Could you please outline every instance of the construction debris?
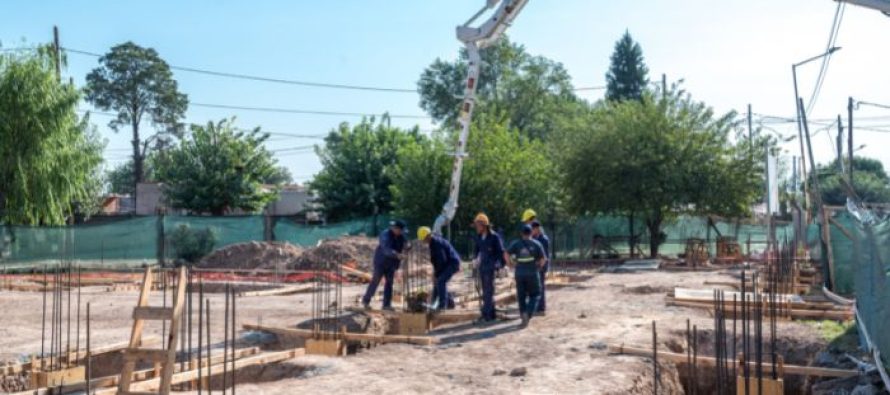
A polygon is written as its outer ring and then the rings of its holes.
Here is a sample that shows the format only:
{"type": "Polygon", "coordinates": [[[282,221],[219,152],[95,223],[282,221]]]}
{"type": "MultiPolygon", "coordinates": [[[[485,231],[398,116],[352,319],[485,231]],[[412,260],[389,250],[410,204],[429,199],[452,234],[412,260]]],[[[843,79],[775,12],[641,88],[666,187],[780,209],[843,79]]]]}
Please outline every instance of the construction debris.
{"type": "Polygon", "coordinates": [[[275,269],[282,270],[286,268],[302,255],[303,251],[300,247],[287,243],[251,241],[246,243],[232,244],[216,250],[207,255],[196,265],[200,268],[227,268],[250,269],[275,269]]]}

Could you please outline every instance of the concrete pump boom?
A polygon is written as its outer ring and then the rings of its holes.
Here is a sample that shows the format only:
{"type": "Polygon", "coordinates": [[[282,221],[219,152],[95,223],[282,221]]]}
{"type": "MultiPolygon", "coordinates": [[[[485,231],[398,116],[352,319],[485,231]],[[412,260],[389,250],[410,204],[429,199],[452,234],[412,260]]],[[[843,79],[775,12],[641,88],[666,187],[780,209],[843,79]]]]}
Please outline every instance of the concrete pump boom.
{"type": "Polygon", "coordinates": [[[494,43],[503,33],[529,0],[486,0],[486,5],[464,24],[456,28],[457,38],[465,45],[468,56],[468,69],[463,98],[460,110],[459,119],[461,130],[456,146],[448,201],[444,205],[442,211],[434,222],[433,231],[441,234],[444,227],[454,218],[458,205],[463,159],[467,156],[466,145],[468,138],[472,115],[475,105],[475,96],[480,70],[481,61],[480,50],[494,43]],[[491,17],[478,27],[469,26],[474,22],[484,13],[497,5],[497,9],[491,17]]]}
{"type": "Polygon", "coordinates": [[[890,1],[886,0],[840,0],[842,1],[860,6],[877,10],[882,12],[890,17],[890,1]]]}

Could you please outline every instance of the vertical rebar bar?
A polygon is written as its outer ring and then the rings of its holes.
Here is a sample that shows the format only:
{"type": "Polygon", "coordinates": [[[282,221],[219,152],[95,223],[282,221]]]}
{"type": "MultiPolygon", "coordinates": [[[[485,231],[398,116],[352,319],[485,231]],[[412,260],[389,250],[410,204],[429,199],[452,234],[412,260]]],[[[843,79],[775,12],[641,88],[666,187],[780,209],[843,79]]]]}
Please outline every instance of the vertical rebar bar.
{"type": "Polygon", "coordinates": [[[198,368],[198,378],[197,387],[198,395],[202,395],[203,385],[203,371],[202,367],[203,363],[202,353],[203,349],[203,338],[204,306],[203,299],[204,301],[203,283],[199,277],[198,318],[198,335],[197,340],[198,346],[197,350],[198,368]]]}
{"type": "Polygon", "coordinates": [[[44,263],[43,272],[43,285],[42,292],[43,290],[42,301],[43,299],[42,306],[41,339],[41,358],[40,367],[42,371],[45,367],[45,347],[46,325],[46,309],[47,307],[46,296],[48,288],[47,267],[44,263]]]}
{"type": "Polygon", "coordinates": [[[231,331],[232,343],[232,354],[231,361],[232,365],[230,370],[232,375],[231,380],[231,394],[235,395],[236,381],[235,358],[235,347],[237,339],[236,334],[236,304],[237,296],[233,288],[232,293],[231,331]]]}
{"type": "Polygon", "coordinates": [[[79,263],[77,266],[77,290],[76,313],[76,341],[75,348],[76,352],[75,361],[75,366],[79,362],[80,348],[80,321],[81,315],[80,311],[81,299],[82,277],[82,269],[79,263]]]}
{"type": "Polygon", "coordinates": [[[210,360],[212,362],[211,339],[210,325],[211,315],[210,304],[210,300],[208,297],[205,302],[206,304],[205,310],[206,316],[205,322],[206,328],[207,354],[207,361],[208,359],[207,368],[207,380],[208,384],[207,389],[207,393],[210,394],[212,393],[212,385],[211,381],[212,377],[212,372],[210,360]]]}
{"type": "Polygon", "coordinates": [[[658,379],[658,371],[657,354],[658,356],[657,347],[657,340],[656,321],[652,320],[652,335],[653,357],[653,393],[656,395],[658,394],[658,388],[659,384],[658,379]]]}
{"type": "Polygon", "coordinates": [[[223,356],[222,392],[223,395],[226,395],[227,371],[228,367],[229,333],[229,322],[228,324],[230,303],[229,299],[230,297],[230,284],[226,282],[225,291],[224,317],[223,321],[224,329],[223,356]]]}
{"type": "Polygon", "coordinates": [[[90,316],[91,318],[90,303],[87,301],[86,308],[86,375],[86,395],[90,395],[91,391],[91,386],[92,368],[91,361],[92,357],[91,352],[91,333],[90,316]]]}

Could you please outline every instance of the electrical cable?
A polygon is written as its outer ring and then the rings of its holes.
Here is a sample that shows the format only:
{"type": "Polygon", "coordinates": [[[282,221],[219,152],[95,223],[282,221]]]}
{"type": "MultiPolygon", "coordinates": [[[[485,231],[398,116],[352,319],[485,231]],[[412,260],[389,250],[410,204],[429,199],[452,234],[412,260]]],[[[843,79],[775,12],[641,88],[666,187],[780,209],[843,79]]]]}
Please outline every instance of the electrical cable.
{"type": "Polygon", "coordinates": [[[826,77],[831,58],[833,55],[831,49],[835,47],[841,24],[843,19],[845,8],[845,2],[838,2],[828,41],[826,48],[827,56],[823,57],[818,77],[805,112],[809,115],[814,107],[817,101],[826,77]]]}
{"type": "Polygon", "coordinates": [[[391,114],[387,113],[377,114],[368,113],[346,112],[315,110],[292,109],[264,107],[256,107],[232,105],[221,104],[201,103],[191,102],[190,106],[209,108],[248,111],[267,112],[297,114],[319,115],[342,116],[371,117],[385,115],[390,118],[397,119],[428,119],[431,117],[419,115],[391,114]]]}

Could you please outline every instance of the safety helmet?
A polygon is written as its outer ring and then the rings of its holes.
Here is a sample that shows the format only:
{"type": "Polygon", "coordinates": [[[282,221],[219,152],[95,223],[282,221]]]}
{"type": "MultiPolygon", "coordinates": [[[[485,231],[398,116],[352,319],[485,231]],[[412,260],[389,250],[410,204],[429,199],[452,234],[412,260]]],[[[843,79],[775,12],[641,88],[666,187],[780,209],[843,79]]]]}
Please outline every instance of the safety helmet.
{"type": "Polygon", "coordinates": [[[418,228],[417,233],[417,238],[422,241],[426,239],[431,233],[431,228],[424,226],[422,226],[418,228]]]}
{"type": "Polygon", "coordinates": [[[536,212],[532,209],[526,209],[523,213],[521,218],[521,222],[527,222],[536,218],[537,216],[536,212]]]}
{"type": "Polygon", "coordinates": [[[480,214],[477,214],[474,220],[474,222],[479,223],[486,226],[490,225],[490,223],[489,219],[487,215],[483,213],[478,213],[480,214]]]}

